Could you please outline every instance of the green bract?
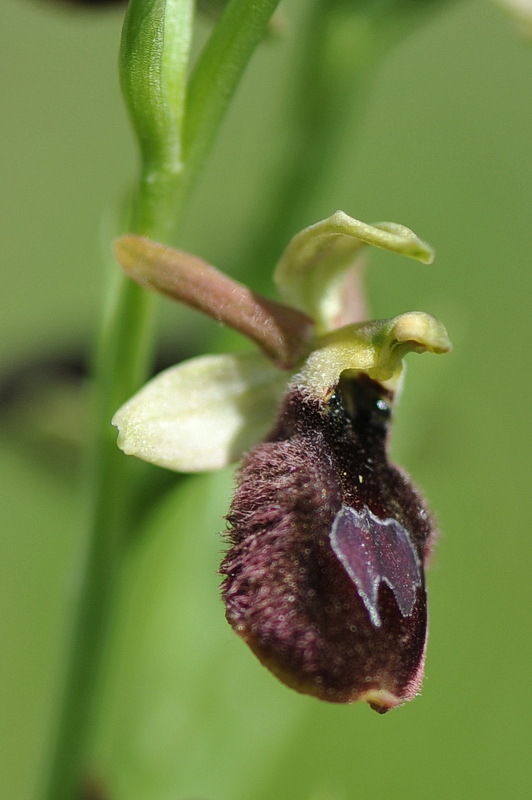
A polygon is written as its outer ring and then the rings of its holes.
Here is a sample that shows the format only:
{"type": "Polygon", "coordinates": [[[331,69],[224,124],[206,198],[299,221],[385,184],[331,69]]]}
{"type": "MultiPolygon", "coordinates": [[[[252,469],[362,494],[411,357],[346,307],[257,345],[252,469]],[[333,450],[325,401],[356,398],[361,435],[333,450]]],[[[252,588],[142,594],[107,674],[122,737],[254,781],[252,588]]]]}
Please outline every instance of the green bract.
{"type": "Polygon", "coordinates": [[[171,171],[178,171],[182,168],[181,135],[185,97],[186,73],[192,33],[193,3],[189,0],[144,0],[143,4],[135,1],[129,5],[123,31],[120,59],[121,63],[121,85],[143,158],[145,170],[167,168],[171,171]]]}

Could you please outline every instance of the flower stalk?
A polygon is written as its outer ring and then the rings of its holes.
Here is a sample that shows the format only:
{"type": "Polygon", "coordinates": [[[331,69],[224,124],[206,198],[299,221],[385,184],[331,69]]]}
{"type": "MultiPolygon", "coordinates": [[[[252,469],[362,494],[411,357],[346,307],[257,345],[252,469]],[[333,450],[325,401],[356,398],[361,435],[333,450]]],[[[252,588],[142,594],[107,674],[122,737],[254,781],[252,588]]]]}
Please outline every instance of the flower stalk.
{"type": "MultiPolygon", "coordinates": [[[[218,77],[207,92],[201,81],[188,90],[186,76],[193,24],[193,0],[130,0],[125,20],[120,61],[122,88],[139,147],[140,165],[138,182],[131,199],[131,217],[125,229],[165,241],[176,238],[184,208],[184,200],[192,188],[222,120],[225,109],[278,1],[266,0],[250,4],[245,0],[233,0],[220,20],[195,70],[212,78],[218,68],[218,77]],[[237,28],[242,44],[235,47],[226,19],[243,16],[237,28]],[[193,155],[189,163],[183,145],[183,130],[186,125],[188,149],[193,155]],[[195,123],[191,123],[186,112],[186,100],[193,106],[195,123]],[[218,54],[213,64],[212,51],[218,54]],[[202,140],[199,148],[195,134],[202,140]]],[[[106,644],[106,629],[128,536],[128,511],[132,469],[117,450],[110,422],[113,413],[144,379],[151,355],[154,321],[154,297],[124,276],[119,276],[108,302],[95,361],[95,385],[93,405],[94,438],[89,456],[86,522],[80,543],[72,601],[73,611],[66,642],[67,654],[56,727],[57,734],[42,795],[45,800],[73,800],[79,796],[88,755],[97,684],[106,644]]]]}

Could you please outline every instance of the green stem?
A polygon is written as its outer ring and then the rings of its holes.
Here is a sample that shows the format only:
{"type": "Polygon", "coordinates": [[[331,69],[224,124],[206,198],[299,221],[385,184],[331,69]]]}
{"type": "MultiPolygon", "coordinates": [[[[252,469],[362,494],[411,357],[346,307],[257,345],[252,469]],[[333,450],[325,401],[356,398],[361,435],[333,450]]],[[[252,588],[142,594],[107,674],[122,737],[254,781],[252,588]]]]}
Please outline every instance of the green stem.
{"type": "MultiPolygon", "coordinates": [[[[118,576],[128,534],[128,496],[133,465],[125,459],[116,447],[116,437],[110,422],[113,413],[136,389],[144,376],[150,356],[154,314],[154,298],[120,274],[117,282],[109,313],[102,330],[95,363],[95,383],[93,395],[93,425],[94,435],[89,454],[87,523],[82,535],[77,567],[78,579],[73,600],[74,605],[62,702],[59,714],[58,734],[47,790],[44,796],[47,800],[73,800],[80,797],[79,782],[84,769],[90,733],[95,689],[104,652],[109,610],[113,605],[118,576]]],[[[143,206],[141,191],[138,205],[143,206]]]]}
{"type": "MultiPolygon", "coordinates": [[[[73,609],[55,745],[48,780],[42,796],[47,800],[78,800],[82,793],[81,781],[86,761],[96,697],[95,691],[104,658],[109,611],[112,607],[129,532],[133,466],[116,447],[116,437],[110,423],[114,413],[144,380],[152,348],[154,321],[154,297],[120,274],[104,322],[95,363],[94,434],[89,462],[87,523],[80,546],[73,609]]],[[[145,110],[154,101],[149,92],[152,80],[142,85],[145,98],[128,97],[129,83],[122,81],[142,153],[142,165],[129,230],[162,241],[174,240],[186,200],[212,145],[230,99],[257,43],[261,38],[278,0],[231,0],[200,59],[188,94],[190,114],[183,119],[178,110],[185,93],[178,98],[177,109],[164,109],[165,119],[156,107],[152,118],[145,110]],[[181,144],[182,122],[184,126],[184,159],[181,144]],[[162,130],[163,142],[154,141],[162,130]]],[[[142,65],[143,47],[164,46],[164,25],[154,32],[127,41],[139,61],[135,66],[149,71],[150,64],[142,65]]],[[[145,10],[159,5],[163,13],[172,3],[158,0],[131,1],[127,19],[142,23],[145,10]]],[[[174,54],[167,49],[159,63],[175,62],[174,54]]]]}

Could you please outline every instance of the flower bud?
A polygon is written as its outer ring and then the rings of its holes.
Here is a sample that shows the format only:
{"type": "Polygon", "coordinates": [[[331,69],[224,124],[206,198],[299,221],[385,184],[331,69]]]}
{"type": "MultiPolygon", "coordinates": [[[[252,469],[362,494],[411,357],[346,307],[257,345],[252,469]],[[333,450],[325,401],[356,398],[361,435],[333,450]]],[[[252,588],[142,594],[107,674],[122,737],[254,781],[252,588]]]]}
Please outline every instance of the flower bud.
{"type": "Polygon", "coordinates": [[[192,32],[193,4],[188,0],[130,0],[123,29],[120,59],[120,72],[122,89],[141,152],[143,170],[147,183],[154,173],[167,172],[171,174],[181,170],[181,131],[185,98],[186,72],[192,32]]]}

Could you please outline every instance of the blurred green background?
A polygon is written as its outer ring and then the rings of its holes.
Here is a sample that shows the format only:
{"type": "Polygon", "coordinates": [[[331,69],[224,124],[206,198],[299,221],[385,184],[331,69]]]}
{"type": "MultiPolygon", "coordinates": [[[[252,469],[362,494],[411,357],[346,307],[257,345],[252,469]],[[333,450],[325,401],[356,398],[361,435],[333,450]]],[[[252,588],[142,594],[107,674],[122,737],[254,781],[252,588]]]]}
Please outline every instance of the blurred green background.
{"type": "MultiPolygon", "coordinates": [[[[449,357],[410,357],[408,380],[397,415],[393,456],[409,469],[430,499],[443,532],[429,577],[431,624],[426,680],[421,698],[382,718],[365,706],[333,707],[291,692],[264,671],[226,625],[218,595],[216,570],[223,544],[219,536],[228,502],[231,473],[187,479],[170,493],[131,552],[115,622],[114,646],[102,684],[102,702],[94,744],[94,770],[109,787],[109,800],[383,800],[387,798],[525,798],[532,795],[530,706],[532,702],[530,465],[531,461],[529,311],[532,288],[532,45],[519,38],[509,20],[486,0],[466,0],[449,4],[392,50],[376,73],[361,122],[354,108],[325,187],[312,204],[311,223],[339,208],[364,221],[391,220],[408,225],[438,250],[432,267],[373,251],[368,283],[373,317],[385,317],[416,309],[432,312],[446,323],[456,349],[449,357]]],[[[117,201],[134,175],[135,153],[119,92],[116,66],[122,9],[90,14],[35,0],[3,0],[0,36],[3,302],[0,320],[0,364],[4,401],[6,379],[44,358],[86,353],[97,327],[105,281],[103,262],[117,201]]],[[[0,660],[2,795],[7,800],[34,800],[49,736],[62,655],[61,644],[81,523],[81,494],[71,436],[81,433],[75,400],[38,381],[38,370],[28,368],[21,401],[3,403],[0,451],[2,514],[0,577],[2,656],[0,660]]],[[[276,186],[270,179],[289,140],[294,43],[301,3],[289,3],[284,10],[286,34],[263,43],[250,66],[193,203],[182,243],[231,273],[276,186]]],[[[168,303],[163,307],[163,339],[178,352],[215,345],[217,328],[168,303]]],[[[249,263],[248,281],[261,281],[249,263]]]]}

